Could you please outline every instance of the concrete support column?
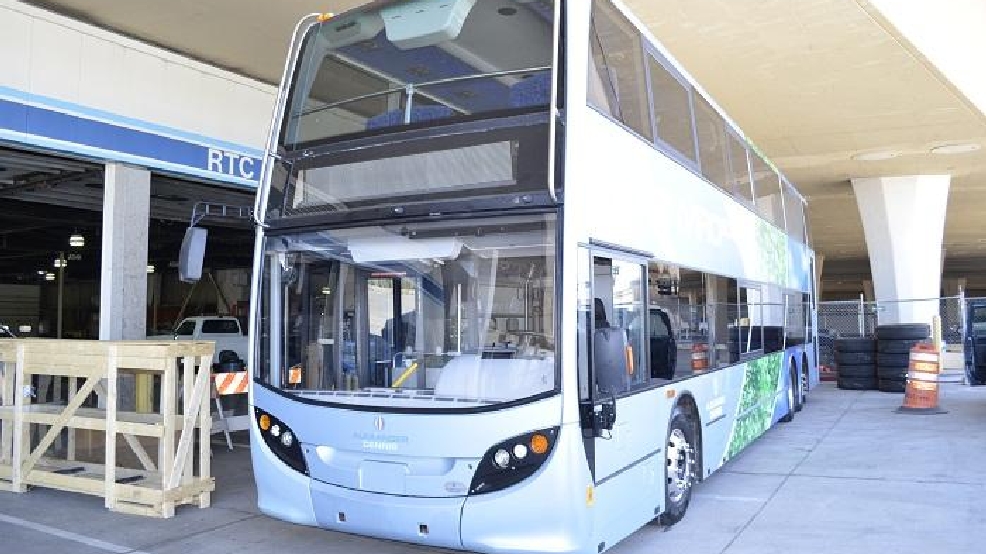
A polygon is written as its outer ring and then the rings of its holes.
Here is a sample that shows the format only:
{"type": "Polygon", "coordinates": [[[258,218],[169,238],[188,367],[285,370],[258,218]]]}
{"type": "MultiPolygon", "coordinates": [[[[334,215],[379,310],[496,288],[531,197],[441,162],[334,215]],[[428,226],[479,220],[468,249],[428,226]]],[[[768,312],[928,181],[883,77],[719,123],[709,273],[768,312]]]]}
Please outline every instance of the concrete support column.
{"type": "Polygon", "coordinates": [[[103,213],[101,281],[99,340],[145,339],[146,334],[148,234],[149,227],[150,171],[113,163],[106,164],[103,213]]]}
{"type": "Polygon", "coordinates": [[[941,284],[941,259],[942,241],[950,179],[950,175],[916,175],[908,176],[851,179],[863,225],[870,261],[876,301],[885,303],[878,316],[880,324],[909,323],[930,323],[938,311],[938,302],[896,302],[902,300],[938,298],[941,284]]]}
{"type": "MultiPolygon", "coordinates": [[[[114,163],[105,165],[99,329],[99,340],[143,340],[146,336],[148,235],[149,229],[150,171],[114,163]]],[[[135,383],[132,377],[123,377],[118,386],[119,409],[147,408],[148,383],[141,383],[142,401],[135,402],[135,383]]]]}

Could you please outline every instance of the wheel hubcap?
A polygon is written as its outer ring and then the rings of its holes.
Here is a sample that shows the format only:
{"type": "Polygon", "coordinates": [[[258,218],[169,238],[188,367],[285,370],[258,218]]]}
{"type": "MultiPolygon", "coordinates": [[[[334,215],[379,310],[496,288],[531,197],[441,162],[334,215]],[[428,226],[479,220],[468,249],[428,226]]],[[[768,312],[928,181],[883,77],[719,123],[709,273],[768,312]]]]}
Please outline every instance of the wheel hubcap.
{"type": "Polygon", "coordinates": [[[680,429],[673,429],[668,439],[667,456],[667,477],[668,495],[671,502],[677,503],[686,495],[692,484],[694,476],[693,470],[694,466],[694,450],[688,442],[684,432],[680,429]]]}

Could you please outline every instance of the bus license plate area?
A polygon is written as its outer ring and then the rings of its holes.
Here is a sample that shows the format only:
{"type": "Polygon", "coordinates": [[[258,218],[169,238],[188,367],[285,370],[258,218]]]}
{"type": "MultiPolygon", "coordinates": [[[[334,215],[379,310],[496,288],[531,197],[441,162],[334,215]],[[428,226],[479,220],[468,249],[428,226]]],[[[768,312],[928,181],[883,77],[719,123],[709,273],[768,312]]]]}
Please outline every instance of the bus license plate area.
{"type": "Polygon", "coordinates": [[[464,498],[415,498],[356,491],[313,480],[311,487],[312,503],[319,526],[328,529],[389,539],[449,548],[461,549],[460,520],[464,498]]]}
{"type": "Polygon", "coordinates": [[[349,450],[322,445],[306,445],[305,450],[309,474],[314,480],[348,489],[385,494],[424,497],[464,497],[474,474],[474,468],[479,462],[479,458],[466,458],[390,455],[349,450]]]}
{"type": "Polygon", "coordinates": [[[406,480],[408,473],[408,466],[404,464],[387,462],[364,461],[359,465],[358,474],[358,488],[365,491],[405,495],[406,491],[406,480]]]}

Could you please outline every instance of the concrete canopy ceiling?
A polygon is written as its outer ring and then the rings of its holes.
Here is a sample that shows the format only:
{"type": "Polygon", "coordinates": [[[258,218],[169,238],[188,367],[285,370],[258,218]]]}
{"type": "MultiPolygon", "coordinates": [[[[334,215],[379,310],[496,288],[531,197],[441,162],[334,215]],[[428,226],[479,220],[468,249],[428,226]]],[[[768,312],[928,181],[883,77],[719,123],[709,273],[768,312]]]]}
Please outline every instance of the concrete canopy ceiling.
{"type": "Polygon", "coordinates": [[[627,2],[652,31],[808,198],[816,249],[830,258],[866,258],[862,227],[849,179],[856,177],[949,173],[952,177],[944,245],[949,256],[986,256],[986,243],[978,242],[983,230],[978,207],[986,205],[986,118],[913,49],[873,8],[858,0],[724,0],[696,2],[688,0],[631,0],[627,2]],[[974,142],[982,148],[976,152],[948,156],[929,153],[937,145],[974,142]],[[887,151],[898,155],[885,161],[855,161],[853,155],[887,151]]]}
{"type": "MultiPolygon", "coordinates": [[[[981,240],[980,207],[986,205],[986,118],[865,0],[624,0],[640,19],[807,197],[816,249],[830,260],[865,260],[867,248],[849,180],[853,177],[938,173],[953,175],[944,245],[949,258],[986,260],[986,240],[981,240]],[[976,142],[980,151],[945,156],[929,153],[937,145],[976,142]],[[891,151],[898,155],[885,161],[855,161],[854,154],[891,151]]],[[[37,0],[32,3],[269,83],[278,82],[291,30],[303,14],[324,11],[341,12],[364,2],[349,0],[280,0],[274,3],[255,0],[37,0]]]]}

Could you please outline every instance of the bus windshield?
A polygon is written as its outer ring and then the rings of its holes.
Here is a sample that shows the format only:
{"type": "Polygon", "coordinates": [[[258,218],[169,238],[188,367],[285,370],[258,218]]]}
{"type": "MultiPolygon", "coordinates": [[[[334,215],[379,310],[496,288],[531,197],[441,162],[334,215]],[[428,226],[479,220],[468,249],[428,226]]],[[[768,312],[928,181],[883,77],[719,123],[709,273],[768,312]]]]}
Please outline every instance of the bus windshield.
{"type": "Polygon", "coordinates": [[[553,1],[471,0],[446,1],[413,0],[372,5],[317,24],[304,38],[280,143],[287,150],[330,138],[417,123],[459,119],[481,114],[549,105],[550,97],[554,9],[553,1]]]}
{"type": "Polygon", "coordinates": [[[406,408],[473,408],[528,398],[556,390],[554,285],[555,281],[555,222],[552,214],[372,227],[273,236],[266,238],[257,375],[260,381],[285,393],[311,400],[346,405],[406,408]]]}

